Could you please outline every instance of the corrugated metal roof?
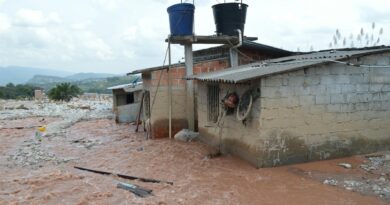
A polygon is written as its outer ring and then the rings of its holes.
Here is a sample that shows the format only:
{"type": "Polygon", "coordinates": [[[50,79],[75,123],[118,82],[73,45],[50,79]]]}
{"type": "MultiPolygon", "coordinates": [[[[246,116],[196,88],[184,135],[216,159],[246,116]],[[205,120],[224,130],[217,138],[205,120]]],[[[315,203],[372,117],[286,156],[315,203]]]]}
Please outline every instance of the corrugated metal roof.
{"type": "Polygon", "coordinates": [[[333,61],[346,59],[352,57],[357,57],[371,54],[387,52],[390,51],[390,46],[385,48],[375,49],[354,50],[342,51],[344,50],[329,51],[325,51],[307,54],[272,59],[241,66],[214,72],[200,74],[187,77],[190,80],[195,80],[215,82],[234,83],[241,83],[253,79],[262,77],[296,70],[312,66],[326,63],[330,63],[333,61]]]}
{"type": "Polygon", "coordinates": [[[143,87],[142,82],[138,82],[136,83],[124,84],[111,87],[110,87],[106,89],[113,90],[122,89],[127,92],[133,92],[138,91],[143,89],[143,87]]]}
{"type": "MultiPolygon", "coordinates": [[[[211,60],[215,60],[225,58],[229,56],[228,50],[232,46],[228,45],[221,45],[223,46],[212,47],[204,49],[194,51],[194,61],[195,63],[200,62],[211,60]],[[204,58],[204,56],[199,57],[198,54],[204,52],[211,52],[209,51],[214,50],[216,49],[226,49],[227,53],[225,54],[217,55],[215,56],[211,54],[207,54],[211,56],[210,57],[209,59],[204,58]]],[[[287,56],[295,54],[295,52],[290,51],[278,48],[263,44],[251,41],[245,40],[244,39],[242,46],[238,48],[255,50],[256,51],[261,51],[267,54],[274,56],[274,57],[287,56]]],[[[167,69],[168,68],[167,64],[166,66],[160,66],[135,70],[128,73],[126,74],[128,75],[132,75],[142,73],[146,73],[160,70],[167,69]]],[[[184,63],[177,63],[170,65],[173,67],[184,66],[184,63]]]]}

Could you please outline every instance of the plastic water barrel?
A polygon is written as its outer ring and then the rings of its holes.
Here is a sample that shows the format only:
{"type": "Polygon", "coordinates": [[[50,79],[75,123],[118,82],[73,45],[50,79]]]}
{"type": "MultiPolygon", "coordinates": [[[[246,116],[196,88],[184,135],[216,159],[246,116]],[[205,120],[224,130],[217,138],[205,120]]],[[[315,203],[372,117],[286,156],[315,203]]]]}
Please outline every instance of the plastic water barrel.
{"type": "Polygon", "coordinates": [[[237,3],[220,3],[222,4],[217,4],[213,6],[212,6],[216,28],[217,35],[223,35],[234,36],[238,35],[237,30],[238,29],[242,30],[242,34],[244,34],[244,25],[245,27],[247,9],[248,5],[247,4],[237,3]]]}
{"type": "Polygon", "coordinates": [[[176,4],[169,7],[168,7],[167,11],[169,15],[169,19],[171,35],[176,36],[193,35],[194,19],[194,13],[195,7],[193,4],[185,3],[179,3],[181,4],[176,4]]]}

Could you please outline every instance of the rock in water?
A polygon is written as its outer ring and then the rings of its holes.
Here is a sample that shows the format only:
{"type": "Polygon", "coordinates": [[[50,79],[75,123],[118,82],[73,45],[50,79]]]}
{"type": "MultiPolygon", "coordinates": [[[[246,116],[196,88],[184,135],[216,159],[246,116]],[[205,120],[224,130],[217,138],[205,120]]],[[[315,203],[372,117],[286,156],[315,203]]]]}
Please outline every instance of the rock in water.
{"type": "Polygon", "coordinates": [[[351,169],[352,167],[352,165],[347,163],[340,163],[337,165],[343,167],[347,169],[351,169]]]}
{"type": "Polygon", "coordinates": [[[199,133],[195,132],[192,131],[187,129],[183,129],[174,136],[174,139],[178,141],[182,141],[187,142],[195,140],[199,137],[199,133]]]}

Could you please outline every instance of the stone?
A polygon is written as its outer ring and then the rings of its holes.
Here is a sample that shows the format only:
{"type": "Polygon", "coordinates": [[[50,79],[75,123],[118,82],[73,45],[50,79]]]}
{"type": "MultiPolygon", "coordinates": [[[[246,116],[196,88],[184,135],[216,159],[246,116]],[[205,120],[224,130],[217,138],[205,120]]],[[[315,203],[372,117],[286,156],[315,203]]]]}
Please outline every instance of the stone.
{"type": "Polygon", "coordinates": [[[323,184],[335,186],[338,184],[338,181],[334,179],[330,179],[330,178],[325,180],[324,179],[323,184]]]}
{"type": "Polygon", "coordinates": [[[174,136],[174,139],[178,141],[189,142],[195,140],[199,137],[199,133],[195,132],[192,131],[187,129],[184,129],[180,131],[174,136]]]}
{"type": "Polygon", "coordinates": [[[351,169],[352,167],[352,165],[347,163],[339,163],[338,166],[343,167],[347,169],[351,169]]]}

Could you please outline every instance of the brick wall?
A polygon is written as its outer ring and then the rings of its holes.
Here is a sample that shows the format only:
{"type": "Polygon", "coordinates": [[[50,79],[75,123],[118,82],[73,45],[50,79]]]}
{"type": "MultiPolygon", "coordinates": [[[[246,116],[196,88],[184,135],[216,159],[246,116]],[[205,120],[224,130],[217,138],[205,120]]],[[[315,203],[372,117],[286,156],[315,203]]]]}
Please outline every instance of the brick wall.
{"type": "MultiPolygon", "coordinates": [[[[252,87],[261,87],[261,98],[256,100],[246,126],[236,120],[234,116],[226,116],[222,132],[218,128],[210,127],[209,123],[203,123],[207,116],[207,96],[206,83],[200,83],[198,101],[199,129],[204,140],[213,145],[219,144],[220,134],[222,133],[222,144],[225,150],[236,154],[259,167],[333,158],[355,154],[374,152],[381,149],[390,149],[390,68],[367,68],[347,66],[333,63],[268,77],[255,81],[247,85],[221,85],[221,95],[225,95],[228,90],[240,93],[252,87]]],[[[390,54],[376,55],[356,59],[351,62],[375,65],[390,65],[390,54]]]]}
{"type": "MultiPolygon", "coordinates": [[[[150,90],[151,106],[155,96],[158,84],[160,85],[156,97],[155,103],[151,110],[152,115],[151,119],[153,134],[154,137],[158,138],[167,137],[168,135],[168,111],[169,107],[168,102],[168,74],[166,70],[154,71],[150,73],[143,73],[142,77],[143,79],[144,88],[150,90]]],[[[185,71],[184,64],[171,68],[171,73],[173,92],[173,110],[174,130],[173,134],[188,126],[186,108],[185,110],[186,102],[186,80],[182,79],[185,77],[185,71]]],[[[205,59],[207,58],[205,56],[211,55],[216,52],[221,54],[220,58],[211,60],[205,60],[195,63],[193,71],[195,74],[211,72],[221,70],[230,67],[230,63],[229,58],[224,57],[229,49],[218,47],[214,49],[209,49],[202,52],[197,51],[194,53],[194,57],[205,59]]],[[[250,59],[239,54],[240,65],[252,62],[252,59],[257,60],[261,60],[273,57],[263,53],[249,49],[241,49],[241,52],[250,57],[250,59]]],[[[197,82],[194,82],[195,86],[194,86],[197,91],[197,82]]],[[[198,92],[195,92],[195,99],[197,99],[198,92]]]]}

